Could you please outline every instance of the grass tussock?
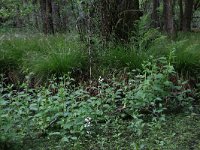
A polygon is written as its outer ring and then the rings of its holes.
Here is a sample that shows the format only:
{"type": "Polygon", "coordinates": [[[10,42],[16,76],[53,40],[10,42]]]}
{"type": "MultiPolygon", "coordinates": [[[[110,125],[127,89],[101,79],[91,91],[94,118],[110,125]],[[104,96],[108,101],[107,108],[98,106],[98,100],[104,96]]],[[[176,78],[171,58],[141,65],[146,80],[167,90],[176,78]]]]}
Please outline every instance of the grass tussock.
{"type": "Polygon", "coordinates": [[[149,55],[153,55],[158,57],[161,56],[167,56],[171,50],[174,50],[175,54],[174,63],[175,67],[178,72],[182,72],[183,74],[187,73],[188,74],[193,75],[200,72],[200,42],[199,44],[200,38],[200,33],[179,33],[175,41],[172,41],[169,39],[164,38],[155,42],[153,46],[149,49],[149,55]]]}
{"type": "MultiPolygon", "coordinates": [[[[78,70],[89,73],[89,59],[87,45],[79,41],[77,36],[71,34],[67,36],[60,34],[52,36],[47,36],[36,34],[31,36],[15,34],[12,35],[14,36],[2,34],[0,44],[0,72],[3,73],[8,72],[11,70],[28,73],[32,72],[37,77],[45,78],[53,75],[54,74],[61,75],[78,70]]],[[[141,65],[143,61],[148,59],[151,54],[155,57],[167,56],[173,49],[175,52],[174,64],[177,71],[185,73],[195,74],[200,72],[200,46],[199,42],[200,38],[200,33],[195,33],[187,34],[179,33],[176,40],[172,41],[164,36],[160,36],[152,40],[148,39],[145,45],[138,41],[140,43],[125,45],[113,45],[107,48],[103,48],[98,44],[93,44],[92,49],[91,64],[93,76],[98,76],[102,75],[102,72],[109,72],[115,69],[124,70],[124,68],[129,68],[129,70],[138,68],[141,69],[141,65]]]]}
{"type": "Polygon", "coordinates": [[[68,73],[74,69],[78,69],[83,68],[83,64],[86,67],[87,57],[84,45],[72,38],[68,37],[64,35],[50,36],[46,37],[42,35],[39,35],[31,37],[24,37],[6,38],[2,38],[0,45],[0,54],[1,52],[0,61],[0,68],[1,74],[9,70],[17,70],[20,72],[32,72],[37,76],[48,77],[54,74],[58,74],[59,75],[68,73]]]}

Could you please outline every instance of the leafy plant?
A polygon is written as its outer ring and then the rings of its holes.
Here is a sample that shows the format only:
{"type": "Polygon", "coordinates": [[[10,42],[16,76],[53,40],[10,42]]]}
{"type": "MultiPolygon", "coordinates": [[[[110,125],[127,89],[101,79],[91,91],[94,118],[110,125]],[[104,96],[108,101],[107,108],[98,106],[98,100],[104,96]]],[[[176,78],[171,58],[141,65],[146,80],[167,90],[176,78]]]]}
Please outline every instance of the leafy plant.
{"type": "Polygon", "coordinates": [[[149,50],[156,42],[167,38],[161,34],[158,30],[150,27],[152,25],[148,24],[150,23],[150,15],[145,15],[140,18],[140,19],[137,23],[135,27],[137,31],[132,34],[134,35],[131,40],[131,44],[133,45],[134,49],[135,49],[139,52],[144,52],[149,50]]]}
{"type": "MultiPolygon", "coordinates": [[[[124,127],[129,127],[126,134],[133,134],[134,138],[138,138],[142,139],[146,127],[153,128],[156,126],[160,127],[160,121],[166,121],[165,116],[166,112],[175,112],[176,109],[189,108],[192,100],[189,96],[190,89],[185,88],[186,83],[178,79],[172,64],[174,57],[172,52],[168,58],[162,57],[156,59],[152,57],[149,61],[144,62],[143,67],[143,71],[138,70],[130,73],[126,79],[120,80],[113,75],[113,78],[106,80],[100,77],[97,86],[76,86],[72,83],[75,81],[68,76],[64,76],[59,78],[55,77],[48,81],[46,86],[32,89],[29,86],[28,76],[27,81],[17,88],[12,85],[6,87],[3,77],[0,86],[1,91],[0,95],[1,99],[0,104],[1,121],[0,132],[0,137],[1,141],[17,141],[24,142],[26,138],[33,139],[40,137],[47,137],[57,139],[61,145],[66,142],[70,144],[83,140],[90,142],[95,139],[104,138],[98,144],[101,146],[109,147],[107,141],[121,138],[121,130],[125,130],[124,127]],[[173,77],[178,80],[172,80],[173,77]],[[113,138],[108,137],[112,135],[113,138]]],[[[140,140],[139,143],[133,143],[133,146],[143,145],[140,140]]]]}
{"type": "Polygon", "coordinates": [[[185,107],[189,108],[191,105],[193,99],[187,94],[191,92],[191,89],[187,89],[186,86],[187,82],[183,81],[177,77],[175,70],[171,63],[173,59],[173,53],[171,53],[168,61],[165,57],[163,57],[156,59],[152,57],[151,59],[143,64],[143,73],[139,76],[137,78],[134,82],[135,87],[134,92],[127,92],[127,97],[125,103],[127,107],[130,114],[136,119],[137,119],[140,127],[143,120],[139,119],[145,117],[146,114],[152,116],[152,120],[165,120],[164,115],[167,111],[171,112],[180,111],[185,107]]]}

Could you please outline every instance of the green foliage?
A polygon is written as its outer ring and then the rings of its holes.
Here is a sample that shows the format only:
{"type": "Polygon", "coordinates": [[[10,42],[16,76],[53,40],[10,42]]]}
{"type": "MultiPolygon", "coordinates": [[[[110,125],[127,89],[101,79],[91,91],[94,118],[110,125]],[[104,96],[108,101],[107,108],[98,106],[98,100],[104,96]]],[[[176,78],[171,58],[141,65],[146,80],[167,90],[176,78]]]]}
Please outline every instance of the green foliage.
{"type": "Polygon", "coordinates": [[[96,87],[85,87],[79,86],[77,87],[73,85],[73,80],[67,76],[59,78],[60,82],[56,82],[58,79],[54,78],[48,82],[47,86],[34,89],[28,87],[29,81],[27,76],[27,83],[25,83],[15,90],[13,86],[5,86],[3,77],[1,84],[1,93],[0,95],[1,99],[0,106],[1,124],[0,137],[3,141],[16,140],[11,138],[18,138],[20,142],[27,138],[35,138],[43,136],[58,138],[61,143],[67,143],[71,144],[84,139],[88,142],[99,137],[103,137],[106,138],[99,143],[102,147],[106,145],[107,135],[108,133],[117,139],[120,137],[120,130],[124,128],[124,125],[129,127],[128,132],[135,135],[134,138],[141,138],[145,130],[144,130],[146,126],[152,126],[153,127],[156,122],[165,120],[164,114],[166,110],[173,112],[178,108],[186,108],[190,107],[191,99],[186,95],[191,91],[184,89],[184,83],[180,82],[176,83],[170,80],[170,77],[175,75],[175,72],[170,60],[169,62],[166,58],[161,58],[157,59],[152,59],[143,64],[144,71],[133,75],[131,72],[128,81],[121,81],[114,77],[109,81],[105,81],[100,78],[96,87]],[[92,91],[97,94],[91,94],[92,91]]]}
{"type": "Polygon", "coordinates": [[[29,38],[25,35],[20,35],[16,34],[14,39],[13,37],[1,37],[3,38],[0,44],[0,51],[2,55],[0,57],[0,71],[5,72],[11,70],[17,70],[21,72],[25,71],[26,72],[33,72],[36,76],[45,77],[45,78],[54,75],[52,74],[62,75],[74,70],[77,69],[83,70],[83,66],[88,66],[86,65],[87,59],[87,55],[84,49],[84,45],[79,42],[74,41],[77,40],[70,37],[70,36],[66,38],[65,36],[61,35],[56,36],[52,37],[51,36],[47,37],[37,35],[29,38]]]}
{"type": "Polygon", "coordinates": [[[130,68],[131,69],[141,68],[142,61],[145,60],[146,57],[145,54],[141,53],[137,53],[135,49],[128,47],[122,46],[122,45],[120,46],[112,47],[102,52],[101,51],[99,55],[100,66],[102,66],[104,68],[109,68],[107,69],[113,68],[118,69],[118,68],[122,69],[126,67],[130,68]]]}
{"type": "Polygon", "coordinates": [[[22,22],[23,19],[24,21],[26,17],[32,13],[34,9],[37,9],[37,7],[34,7],[32,3],[33,2],[26,1],[26,2],[15,0],[2,0],[0,3],[1,7],[0,12],[1,20],[0,25],[9,26],[16,23],[16,20],[22,22]],[[14,18],[18,18],[15,20],[14,18]]]}
{"type": "MultiPolygon", "coordinates": [[[[50,36],[46,37],[39,35],[34,35],[28,38],[27,34],[21,34],[17,33],[8,35],[4,34],[1,35],[0,50],[1,54],[0,59],[0,72],[6,72],[12,70],[19,72],[33,72],[38,77],[46,78],[54,74],[60,76],[70,71],[79,72],[88,72],[88,63],[89,61],[86,49],[88,49],[80,42],[77,41],[78,37],[73,35],[73,34],[66,37],[63,35],[50,36]]],[[[183,73],[188,72],[193,75],[199,72],[199,59],[198,55],[199,43],[199,34],[197,33],[188,36],[181,34],[176,41],[171,41],[165,37],[157,33],[158,31],[141,29],[140,40],[134,42],[134,44],[126,45],[116,45],[103,49],[98,44],[94,44],[92,50],[92,62],[93,76],[97,76],[101,75],[102,70],[108,70],[119,69],[129,68],[129,70],[138,68],[142,69],[142,61],[148,59],[149,55],[153,55],[155,58],[165,56],[173,49],[175,50],[175,55],[174,64],[176,70],[183,73]],[[138,49],[136,45],[139,45],[138,49]]]]}
{"type": "Polygon", "coordinates": [[[45,53],[41,55],[41,53],[32,53],[32,58],[26,58],[29,65],[28,67],[30,71],[41,77],[49,77],[53,75],[56,75],[61,76],[68,73],[68,72],[72,72],[76,70],[84,71],[86,69],[88,57],[84,47],[81,43],[73,41],[64,41],[60,38],[54,40],[48,39],[46,44],[48,49],[45,53]]]}
{"type": "Polygon", "coordinates": [[[131,45],[133,45],[134,49],[135,49],[139,52],[143,52],[147,51],[158,41],[162,40],[167,38],[161,34],[158,30],[150,27],[150,15],[145,15],[143,16],[142,16],[135,26],[136,30],[133,34],[132,38],[131,39],[131,45]]]}
{"type": "Polygon", "coordinates": [[[200,49],[199,40],[199,33],[179,33],[177,39],[174,41],[170,41],[170,40],[165,38],[159,40],[155,43],[153,45],[149,50],[150,51],[146,53],[152,54],[155,56],[167,56],[169,52],[173,49],[174,49],[175,53],[175,58],[173,62],[176,70],[179,72],[181,72],[184,74],[190,74],[190,76],[194,76],[194,75],[199,73],[199,65],[200,67],[199,60],[200,60],[199,56],[199,47],[200,49]]]}
{"type": "Polygon", "coordinates": [[[139,76],[140,80],[140,85],[136,86],[135,93],[133,96],[130,92],[130,97],[134,97],[134,100],[129,102],[131,103],[127,106],[132,106],[133,111],[134,109],[152,114],[154,116],[159,116],[159,114],[162,114],[165,109],[170,110],[168,109],[175,110],[180,109],[185,106],[188,106],[189,102],[191,105],[191,100],[192,99],[188,98],[187,93],[191,92],[190,89],[185,89],[184,87],[187,82],[183,82],[182,80],[177,77],[174,69],[170,61],[167,61],[166,57],[162,57],[158,59],[155,59],[151,58],[151,60],[147,62],[143,65],[143,74],[139,76]]]}
{"type": "Polygon", "coordinates": [[[187,34],[187,36],[186,36],[183,34],[181,34],[179,35],[182,40],[174,43],[174,46],[176,50],[176,56],[177,54],[176,61],[176,68],[181,71],[185,73],[185,72],[189,72],[191,74],[198,74],[200,70],[199,65],[200,67],[200,57],[199,52],[200,46],[199,41],[200,37],[198,33],[193,33],[195,34],[187,34]]]}
{"type": "Polygon", "coordinates": [[[136,30],[136,32],[132,33],[132,38],[130,39],[130,43],[126,45],[121,44],[117,44],[113,46],[111,46],[105,50],[98,53],[98,60],[100,65],[103,69],[107,68],[108,70],[113,69],[119,69],[129,68],[130,70],[135,69],[142,69],[142,63],[143,61],[148,59],[149,55],[149,51],[153,46],[157,51],[157,43],[164,42],[167,38],[160,33],[157,29],[150,28],[149,22],[150,16],[146,15],[142,17],[141,18],[135,26],[136,30]]]}

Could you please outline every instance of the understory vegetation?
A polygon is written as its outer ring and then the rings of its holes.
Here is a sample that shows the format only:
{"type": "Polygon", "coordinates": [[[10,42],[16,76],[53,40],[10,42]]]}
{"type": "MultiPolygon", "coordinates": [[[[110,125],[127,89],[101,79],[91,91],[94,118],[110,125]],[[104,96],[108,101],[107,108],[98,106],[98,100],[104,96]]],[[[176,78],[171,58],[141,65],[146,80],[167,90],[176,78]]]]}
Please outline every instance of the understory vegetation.
{"type": "Polygon", "coordinates": [[[97,148],[114,149],[175,149],[188,147],[188,149],[193,147],[197,149],[200,147],[198,139],[191,140],[191,138],[199,137],[197,132],[188,133],[185,127],[187,123],[186,118],[191,121],[188,128],[198,128],[199,118],[198,120],[199,106],[199,87],[198,83],[199,65],[199,33],[194,33],[186,35],[181,32],[176,40],[171,40],[165,36],[161,35],[158,36],[158,31],[154,30],[149,33],[149,39],[141,36],[141,40],[128,45],[115,45],[111,44],[105,48],[99,45],[98,40],[93,43],[94,51],[91,53],[92,57],[88,54],[87,45],[83,44],[75,35],[68,36],[60,34],[52,36],[46,36],[38,34],[30,36],[15,33],[13,36],[2,34],[0,63],[1,67],[0,102],[0,113],[1,117],[0,124],[0,133],[1,149],[30,149],[34,147],[37,149],[46,149],[46,143],[49,149],[89,149],[97,148]],[[179,123],[175,130],[176,122],[179,123]],[[91,66],[89,60],[93,62],[91,66]],[[91,76],[88,74],[91,70],[91,76]]]}
{"type": "MultiPolygon", "coordinates": [[[[10,80],[15,82],[19,80],[23,81],[23,77],[30,73],[35,75],[33,76],[39,80],[43,78],[51,77],[53,75],[61,76],[70,72],[84,76],[83,74],[88,74],[89,67],[89,55],[87,50],[87,46],[78,41],[78,37],[74,36],[59,35],[53,36],[34,35],[31,37],[22,34],[18,35],[17,32],[13,37],[1,35],[0,50],[1,54],[0,59],[0,72],[10,74],[10,80]]],[[[177,71],[186,73],[195,74],[199,72],[200,57],[199,52],[200,45],[199,43],[200,37],[199,33],[193,33],[186,36],[181,32],[176,41],[172,41],[161,35],[158,37],[153,36],[142,38],[143,42],[140,41],[126,46],[122,45],[111,45],[107,48],[99,47],[98,42],[93,45],[94,49],[92,52],[92,73],[93,79],[106,74],[103,72],[109,73],[110,69],[114,70],[121,69],[127,68],[130,72],[133,69],[142,69],[142,62],[148,59],[150,55],[157,57],[167,56],[173,50],[175,56],[173,62],[172,62],[177,71]]],[[[157,30],[155,34],[157,34],[157,30]]]]}
{"type": "MultiPolygon", "coordinates": [[[[157,59],[153,58],[143,63],[142,66],[144,71],[137,71],[130,72],[127,79],[119,81],[114,77],[108,81],[104,81],[104,79],[99,78],[98,82],[98,86],[94,87],[91,86],[85,87],[73,85],[74,80],[66,76],[59,78],[59,83],[55,77],[48,81],[46,87],[37,88],[33,89],[29,87],[29,76],[26,77],[27,81],[17,88],[12,85],[5,85],[3,81],[5,80],[4,76],[1,77],[1,141],[5,143],[15,141],[23,142],[23,139],[35,138],[47,136],[59,139],[61,143],[70,142],[75,142],[79,140],[93,141],[94,136],[102,136],[102,134],[109,136],[120,137],[122,133],[119,132],[125,123],[127,128],[127,132],[131,133],[136,139],[144,134],[147,127],[160,125],[166,121],[165,114],[175,111],[192,111],[193,96],[192,89],[187,87],[187,83],[178,77],[171,63],[173,52],[168,59],[162,57],[157,59]]],[[[133,141],[132,146],[147,147],[146,143],[138,143],[133,141]]],[[[85,146],[84,143],[76,146],[85,146]]],[[[164,141],[158,141],[164,143],[164,141]]]]}
{"type": "MultiPolygon", "coordinates": [[[[170,114],[180,114],[180,118],[184,120],[184,116],[190,120],[193,127],[198,120],[198,84],[192,83],[198,80],[198,74],[193,74],[198,71],[199,62],[197,53],[198,44],[198,36],[192,34],[187,40],[181,39],[173,42],[169,41],[163,48],[163,43],[166,37],[156,40],[156,45],[152,44],[147,52],[137,51],[134,47],[122,46],[113,46],[98,53],[93,57],[94,63],[92,67],[92,82],[88,80],[88,55],[84,45],[70,38],[60,35],[52,37],[46,37],[39,35],[35,37],[20,37],[7,39],[3,39],[1,45],[1,62],[0,107],[1,118],[0,123],[1,128],[0,133],[1,149],[28,149],[35,146],[39,149],[46,149],[46,142],[50,149],[88,149],[88,144],[90,149],[96,148],[115,149],[129,148],[136,149],[176,149],[182,146],[188,146],[188,143],[183,140],[183,145],[177,140],[177,144],[172,144],[174,139],[181,138],[186,138],[175,129],[168,128],[169,121],[174,124],[173,118],[170,114]],[[155,50],[160,48],[158,47],[162,47],[161,53],[157,54],[155,50]],[[182,75],[187,72],[188,76],[182,75]],[[41,145],[36,143],[42,141],[41,145]],[[51,144],[55,142],[58,144],[51,144]],[[96,69],[102,69],[102,71],[96,69]]],[[[184,139],[189,141],[189,147],[200,147],[195,142],[188,139],[184,139]]],[[[186,121],[180,124],[181,130],[184,130],[186,121]]]]}
{"type": "Polygon", "coordinates": [[[107,150],[200,150],[200,145],[200,31],[200,0],[75,0],[0,0],[0,9],[0,150],[107,150]]]}

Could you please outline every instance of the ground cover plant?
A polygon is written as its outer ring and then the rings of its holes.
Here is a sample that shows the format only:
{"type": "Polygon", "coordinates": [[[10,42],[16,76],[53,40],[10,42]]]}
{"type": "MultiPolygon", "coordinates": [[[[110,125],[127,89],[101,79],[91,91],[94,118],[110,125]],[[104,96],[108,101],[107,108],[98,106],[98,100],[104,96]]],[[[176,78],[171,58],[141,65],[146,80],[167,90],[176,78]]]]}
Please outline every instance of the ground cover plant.
{"type": "Polygon", "coordinates": [[[149,150],[196,150],[200,149],[199,131],[200,127],[200,102],[200,86],[199,82],[200,66],[200,57],[199,53],[200,45],[200,9],[200,0],[181,0],[177,1],[169,0],[83,0],[1,0],[0,5],[0,128],[0,150],[31,150],[61,149],[74,150],[103,149],[107,150],[118,149],[149,150]]]}
{"type": "MultiPolygon", "coordinates": [[[[162,57],[157,59],[152,58],[148,61],[143,63],[144,71],[134,72],[130,73],[128,80],[119,81],[114,77],[109,81],[105,81],[100,78],[96,87],[92,87],[76,86],[73,84],[74,80],[67,76],[59,78],[59,83],[56,77],[51,79],[45,87],[33,89],[29,87],[29,80],[17,88],[12,85],[8,86],[4,84],[4,76],[1,77],[1,139],[3,148],[9,148],[11,142],[17,147],[22,145],[26,146],[27,139],[34,140],[38,138],[50,138],[59,143],[60,148],[66,148],[65,146],[70,144],[70,148],[85,148],[84,142],[94,142],[93,140],[101,137],[106,140],[102,143],[95,143],[91,146],[105,147],[110,146],[106,141],[111,136],[117,139],[121,137],[121,130],[125,130],[125,134],[131,134],[133,139],[131,147],[144,147],[148,148],[147,141],[141,142],[136,140],[144,135],[146,130],[150,130],[162,125],[166,120],[166,113],[176,111],[192,111],[192,105],[193,99],[190,95],[192,90],[185,87],[186,83],[178,78],[176,83],[170,77],[177,77],[174,69],[171,63],[171,58],[162,57]]],[[[117,144],[118,148],[130,146],[125,144],[117,144]]],[[[158,141],[164,143],[168,141],[158,141]]]]}
{"type": "Polygon", "coordinates": [[[14,71],[18,72],[22,76],[28,73],[32,72],[38,77],[43,78],[41,77],[47,78],[54,74],[63,75],[61,74],[66,74],[74,69],[72,68],[80,69],[86,66],[87,60],[87,56],[82,43],[76,43],[73,39],[69,37],[65,37],[64,35],[60,35],[52,37],[46,37],[41,35],[37,35],[32,37],[25,36],[13,38],[4,38],[2,34],[1,46],[0,50],[1,54],[0,59],[1,73],[11,73],[14,71]]]}
{"type": "MultiPolygon", "coordinates": [[[[2,67],[0,103],[1,105],[1,149],[17,149],[21,148],[26,149],[37,147],[37,149],[45,149],[47,144],[50,149],[87,149],[90,144],[90,149],[94,148],[117,149],[129,148],[136,149],[175,149],[182,147],[194,148],[198,149],[198,139],[191,140],[185,136],[189,134],[189,137],[197,137],[195,133],[189,133],[185,127],[184,117],[186,116],[194,122],[190,124],[188,128],[193,128],[198,120],[196,116],[198,113],[198,88],[198,84],[191,83],[191,79],[197,81],[198,74],[193,74],[193,76],[184,76],[178,73],[182,72],[198,73],[198,55],[192,52],[198,50],[198,36],[191,36],[186,41],[184,37],[175,41],[169,41],[163,49],[163,53],[157,54],[154,49],[160,47],[160,44],[150,46],[146,52],[137,52],[134,47],[120,45],[108,48],[93,57],[94,63],[92,67],[93,79],[89,82],[87,75],[84,82],[78,78],[77,73],[81,73],[88,74],[89,69],[88,54],[86,45],[73,41],[62,35],[55,37],[45,37],[41,35],[34,37],[16,37],[12,39],[3,39],[1,49],[4,55],[0,58],[3,63],[2,67]],[[180,125],[185,135],[181,134],[172,127],[168,128],[170,122],[174,125],[174,117],[168,114],[180,114],[180,125]],[[178,140],[174,146],[173,142],[176,137],[180,138],[181,144],[178,140]],[[72,80],[73,71],[76,76],[72,80]],[[181,67],[181,65],[188,65],[188,67],[181,67]],[[188,41],[192,42],[190,46],[188,41]],[[42,45],[45,42],[49,44],[42,45]],[[71,74],[65,74],[71,71],[71,74]]],[[[161,44],[166,37],[155,40],[161,44]]]]}
{"type": "MultiPolygon", "coordinates": [[[[31,37],[25,35],[21,37],[16,37],[8,39],[4,37],[4,34],[2,34],[1,47],[1,73],[7,70],[13,70],[22,72],[28,70],[33,73],[42,75],[43,76],[47,75],[61,72],[60,75],[65,74],[72,70],[72,68],[79,68],[83,70],[87,70],[87,57],[89,57],[87,53],[87,48],[81,42],[75,41],[78,39],[63,35],[59,35],[52,37],[46,37],[42,35],[38,35],[31,37]],[[62,63],[63,60],[66,63],[62,63]],[[58,71],[54,70],[58,68],[58,71]]],[[[164,36],[156,40],[154,44],[148,48],[146,54],[144,51],[138,52],[134,46],[125,46],[121,45],[117,46],[112,46],[108,49],[102,50],[93,57],[94,61],[97,57],[96,63],[97,66],[105,68],[121,68],[128,67],[132,69],[141,68],[141,63],[148,58],[150,54],[154,55],[155,57],[160,56],[167,56],[171,50],[175,50],[176,56],[174,61],[175,67],[179,70],[198,70],[199,62],[198,54],[199,44],[199,33],[193,33],[196,35],[190,35],[186,38],[182,35],[179,36],[184,38],[177,39],[177,41],[168,41],[164,36]]]]}

